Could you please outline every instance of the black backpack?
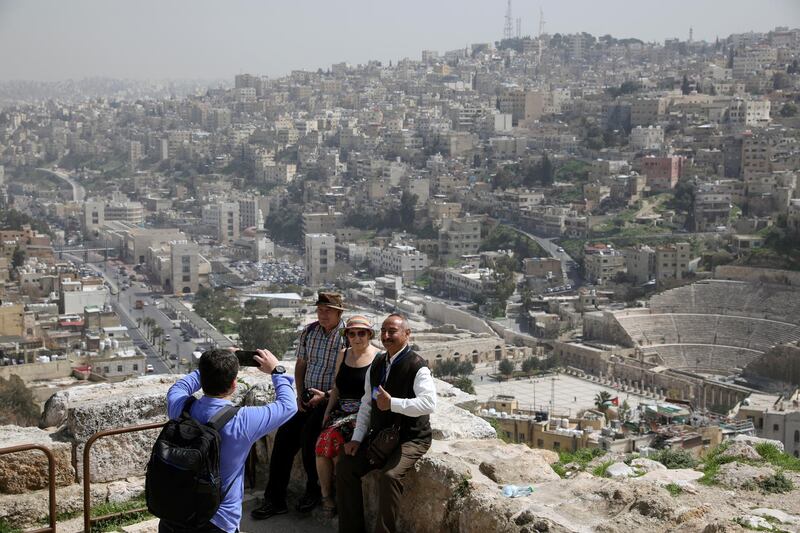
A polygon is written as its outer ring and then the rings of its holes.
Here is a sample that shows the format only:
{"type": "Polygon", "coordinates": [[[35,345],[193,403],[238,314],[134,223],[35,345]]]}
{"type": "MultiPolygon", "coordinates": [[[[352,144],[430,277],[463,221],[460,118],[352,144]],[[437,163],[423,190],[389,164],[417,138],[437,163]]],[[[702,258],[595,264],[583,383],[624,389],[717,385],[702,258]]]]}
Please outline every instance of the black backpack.
{"type": "Polygon", "coordinates": [[[184,526],[199,526],[209,522],[226,496],[230,486],[223,492],[220,475],[220,430],[238,412],[239,407],[227,406],[221,409],[204,425],[190,417],[189,410],[195,399],[192,395],[187,401],[179,418],[165,424],[154,445],[147,467],[145,485],[146,504],[149,511],[158,518],[184,526]]]}

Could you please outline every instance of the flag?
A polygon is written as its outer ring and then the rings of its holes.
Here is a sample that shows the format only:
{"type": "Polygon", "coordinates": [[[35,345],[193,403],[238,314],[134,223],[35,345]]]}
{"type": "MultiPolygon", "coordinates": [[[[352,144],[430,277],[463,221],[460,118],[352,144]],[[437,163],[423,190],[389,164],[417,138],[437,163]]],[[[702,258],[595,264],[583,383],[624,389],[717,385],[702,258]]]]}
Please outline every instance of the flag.
{"type": "Polygon", "coordinates": [[[618,406],[619,404],[619,402],[618,397],[615,397],[610,400],[610,401],[614,406],[618,406]]]}

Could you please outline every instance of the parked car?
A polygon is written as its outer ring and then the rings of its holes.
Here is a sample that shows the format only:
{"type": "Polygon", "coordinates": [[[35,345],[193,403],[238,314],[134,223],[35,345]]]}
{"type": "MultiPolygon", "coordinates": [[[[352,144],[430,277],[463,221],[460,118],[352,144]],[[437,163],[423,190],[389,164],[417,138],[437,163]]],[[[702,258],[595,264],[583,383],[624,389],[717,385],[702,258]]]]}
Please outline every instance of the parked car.
{"type": "Polygon", "coordinates": [[[148,373],[152,373],[154,372],[154,368],[152,364],[147,364],[146,367],[146,372],[148,373]]]}

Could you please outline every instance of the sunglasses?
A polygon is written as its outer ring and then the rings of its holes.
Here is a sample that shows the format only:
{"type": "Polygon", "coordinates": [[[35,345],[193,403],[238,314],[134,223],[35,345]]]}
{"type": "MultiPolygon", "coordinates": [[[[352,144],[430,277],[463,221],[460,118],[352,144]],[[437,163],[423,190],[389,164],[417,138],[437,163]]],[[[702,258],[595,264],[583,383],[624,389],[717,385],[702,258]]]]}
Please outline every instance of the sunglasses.
{"type": "Polygon", "coordinates": [[[365,330],[348,330],[347,332],[347,336],[350,337],[364,337],[368,336],[368,332],[365,330]]]}

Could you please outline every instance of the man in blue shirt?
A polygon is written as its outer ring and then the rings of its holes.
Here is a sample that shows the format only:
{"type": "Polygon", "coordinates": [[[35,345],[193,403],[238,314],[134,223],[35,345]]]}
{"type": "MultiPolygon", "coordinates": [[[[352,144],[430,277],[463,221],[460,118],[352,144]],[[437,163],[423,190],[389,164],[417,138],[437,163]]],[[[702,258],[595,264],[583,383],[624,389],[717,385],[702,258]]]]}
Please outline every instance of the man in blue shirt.
{"type": "MultiPolygon", "coordinates": [[[[192,533],[207,532],[220,532],[233,533],[238,531],[242,510],[244,464],[253,443],[282,425],[298,411],[292,379],[278,363],[277,358],[267,349],[258,351],[254,357],[261,371],[271,375],[276,394],[276,401],[270,405],[243,407],[220,431],[220,469],[221,485],[227,492],[217,512],[208,524],[200,529],[191,527],[192,533]]],[[[172,420],[179,417],[188,398],[202,388],[204,395],[190,407],[190,416],[201,423],[206,423],[220,409],[231,404],[230,400],[236,390],[239,366],[237,358],[230,350],[211,350],[204,352],[199,362],[198,369],[176,382],[167,393],[168,415],[172,420]]],[[[160,521],[159,533],[189,533],[182,525],[160,521]]]]}

